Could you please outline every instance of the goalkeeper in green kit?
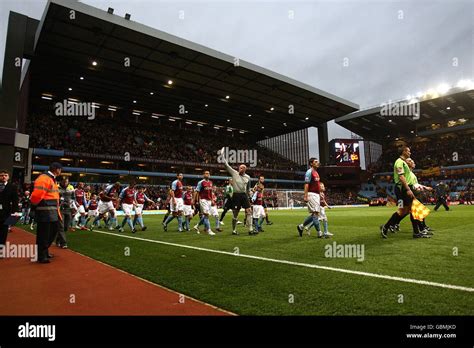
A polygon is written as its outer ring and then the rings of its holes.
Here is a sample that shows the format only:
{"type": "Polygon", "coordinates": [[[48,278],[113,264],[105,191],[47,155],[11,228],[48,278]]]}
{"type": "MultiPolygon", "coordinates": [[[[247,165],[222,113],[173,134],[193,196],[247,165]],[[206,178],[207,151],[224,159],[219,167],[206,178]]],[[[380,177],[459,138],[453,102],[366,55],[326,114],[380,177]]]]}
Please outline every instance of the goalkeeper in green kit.
{"type": "Polygon", "coordinates": [[[232,209],[232,198],[233,194],[232,179],[230,179],[225,182],[226,184],[224,191],[224,201],[223,210],[220,217],[220,224],[224,226],[223,220],[227,212],[228,211],[232,209]]]}

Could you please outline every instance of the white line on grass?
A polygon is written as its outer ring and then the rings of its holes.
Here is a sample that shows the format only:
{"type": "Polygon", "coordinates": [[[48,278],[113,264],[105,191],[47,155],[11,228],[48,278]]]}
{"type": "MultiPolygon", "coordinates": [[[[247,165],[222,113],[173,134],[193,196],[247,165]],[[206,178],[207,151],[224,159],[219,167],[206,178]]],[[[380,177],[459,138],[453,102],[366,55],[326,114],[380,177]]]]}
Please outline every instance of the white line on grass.
{"type": "Polygon", "coordinates": [[[103,231],[93,230],[93,232],[124,238],[126,238],[148,242],[183,248],[209,252],[214,253],[257,260],[277,263],[302,267],[325,270],[358,275],[363,276],[409,283],[436,287],[469,292],[474,292],[474,288],[467,287],[421,280],[386,275],[338,268],[298,262],[270,258],[223,251],[174,243],[131,236],[108,232],[103,231]]]}

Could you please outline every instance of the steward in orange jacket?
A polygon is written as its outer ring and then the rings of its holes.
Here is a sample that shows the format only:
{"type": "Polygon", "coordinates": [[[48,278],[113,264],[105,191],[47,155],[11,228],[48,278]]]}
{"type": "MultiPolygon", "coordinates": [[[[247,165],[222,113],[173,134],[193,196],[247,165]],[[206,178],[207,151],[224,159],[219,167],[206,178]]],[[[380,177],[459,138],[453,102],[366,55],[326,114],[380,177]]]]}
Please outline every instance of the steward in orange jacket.
{"type": "Polygon", "coordinates": [[[50,165],[48,172],[40,175],[34,182],[34,188],[30,198],[32,207],[35,211],[35,222],[37,222],[37,235],[36,242],[38,249],[38,262],[43,263],[49,263],[52,257],[49,253],[48,249],[56,237],[58,231],[59,221],[62,219],[59,208],[59,193],[58,186],[56,182],[56,177],[60,175],[62,170],[62,164],[55,162],[50,165]]]}

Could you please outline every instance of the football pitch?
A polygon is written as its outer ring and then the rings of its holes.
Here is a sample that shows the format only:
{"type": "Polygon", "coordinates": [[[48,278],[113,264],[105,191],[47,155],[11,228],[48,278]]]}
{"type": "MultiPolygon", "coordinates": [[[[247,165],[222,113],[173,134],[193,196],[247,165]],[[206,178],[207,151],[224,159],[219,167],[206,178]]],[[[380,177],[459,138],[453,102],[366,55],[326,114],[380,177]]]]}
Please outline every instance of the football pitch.
{"type": "Polygon", "coordinates": [[[426,223],[435,230],[432,239],[413,239],[409,217],[402,220],[400,232],[390,234],[387,240],[380,238],[379,225],[386,221],[394,209],[385,207],[339,208],[327,210],[330,231],[335,235],[329,239],[317,239],[314,227],[309,236],[298,237],[296,227],[307,215],[306,210],[268,211],[273,225],[264,225],[264,231],[257,236],[249,236],[243,226],[239,225],[240,236],[231,236],[231,213],[226,215],[224,231],[214,236],[192,232],[177,232],[177,220],[171,222],[166,233],[161,226],[162,215],[144,216],[147,231],[132,234],[127,227],[124,233],[102,229],[67,233],[70,249],[186,295],[240,315],[474,315],[474,206],[454,206],[451,211],[431,211],[426,223]]]}

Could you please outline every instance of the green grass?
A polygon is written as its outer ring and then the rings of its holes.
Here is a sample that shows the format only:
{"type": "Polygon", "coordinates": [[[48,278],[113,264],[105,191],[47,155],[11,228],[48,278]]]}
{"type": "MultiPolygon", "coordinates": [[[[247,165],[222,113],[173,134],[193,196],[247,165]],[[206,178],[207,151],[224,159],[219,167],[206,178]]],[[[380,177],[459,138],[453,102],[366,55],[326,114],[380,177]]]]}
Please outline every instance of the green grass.
{"type": "MultiPolygon", "coordinates": [[[[142,241],[85,231],[77,231],[68,235],[70,248],[76,251],[187,295],[242,315],[474,315],[474,293],[396,281],[244,258],[142,241]],[[130,255],[126,256],[124,250],[130,247],[130,255]]],[[[330,231],[336,235],[330,240],[316,238],[314,228],[311,237],[298,238],[295,226],[308,214],[304,210],[284,211],[269,211],[273,226],[264,226],[265,232],[257,236],[247,236],[243,227],[239,228],[241,236],[232,236],[230,213],[225,220],[224,232],[212,237],[204,234],[198,235],[192,232],[177,233],[175,220],[171,223],[167,233],[161,227],[162,216],[144,216],[149,230],[132,235],[127,229],[124,235],[230,252],[234,252],[236,247],[243,254],[415,279],[474,288],[474,222],[472,218],[474,206],[456,206],[450,211],[432,212],[427,219],[427,224],[436,230],[432,239],[412,239],[410,222],[408,218],[402,222],[400,232],[382,241],[377,227],[387,220],[395,208],[340,208],[327,211],[330,231]],[[325,245],[334,241],[340,244],[364,244],[366,258],[360,263],[354,258],[325,258],[325,245]],[[453,256],[453,248],[458,248],[458,256],[453,256]]]]}

